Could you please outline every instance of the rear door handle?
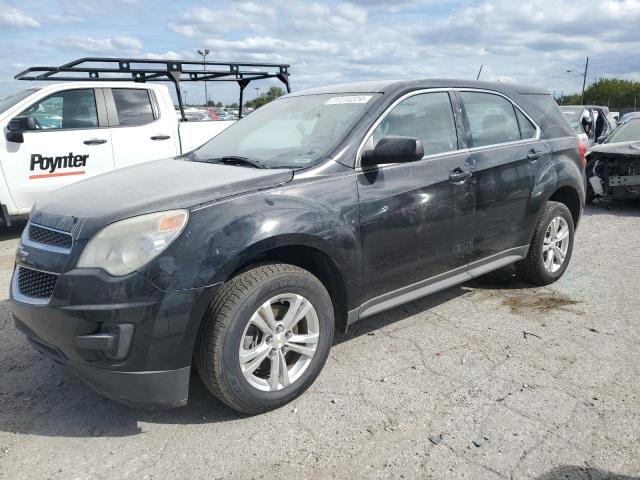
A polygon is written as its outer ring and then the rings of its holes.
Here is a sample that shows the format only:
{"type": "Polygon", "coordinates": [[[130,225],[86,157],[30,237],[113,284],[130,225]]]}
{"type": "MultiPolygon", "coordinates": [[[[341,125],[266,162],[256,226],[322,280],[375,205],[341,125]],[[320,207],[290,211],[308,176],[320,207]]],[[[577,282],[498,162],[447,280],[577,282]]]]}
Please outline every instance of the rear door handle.
{"type": "Polygon", "coordinates": [[[462,184],[468,180],[472,175],[471,171],[463,170],[459,167],[450,172],[449,177],[449,182],[456,184],[462,184]]]}
{"type": "Polygon", "coordinates": [[[86,145],[98,145],[107,143],[107,140],[103,139],[88,139],[90,140],[85,140],[83,143],[86,145]]]}
{"type": "Polygon", "coordinates": [[[528,160],[533,161],[535,161],[542,157],[543,153],[543,152],[532,149],[531,149],[527,155],[528,160]]]}
{"type": "Polygon", "coordinates": [[[156,135],[154,136],[150,136],[151,140],[158,141],[167,140],[171,138],[169,135],[156,135]]]}

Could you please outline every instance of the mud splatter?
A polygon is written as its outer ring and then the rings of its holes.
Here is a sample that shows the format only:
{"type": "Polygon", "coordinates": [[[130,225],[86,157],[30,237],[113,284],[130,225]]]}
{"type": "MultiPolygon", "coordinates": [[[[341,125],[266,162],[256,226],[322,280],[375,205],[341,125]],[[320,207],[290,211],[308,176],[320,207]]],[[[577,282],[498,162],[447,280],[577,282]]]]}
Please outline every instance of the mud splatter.
{"type": "Polygon", "coordinates": [[[509,307],[511,313],[524,314],[532,310],[544,313],[554,310],[562,310],[577,313],[572,309],[568,307],[581,303],[561,294],[544,292],[538,293],[528,293],[522,292],[521,294],[509,296],[502,301],[503,305],[509,307]]]}

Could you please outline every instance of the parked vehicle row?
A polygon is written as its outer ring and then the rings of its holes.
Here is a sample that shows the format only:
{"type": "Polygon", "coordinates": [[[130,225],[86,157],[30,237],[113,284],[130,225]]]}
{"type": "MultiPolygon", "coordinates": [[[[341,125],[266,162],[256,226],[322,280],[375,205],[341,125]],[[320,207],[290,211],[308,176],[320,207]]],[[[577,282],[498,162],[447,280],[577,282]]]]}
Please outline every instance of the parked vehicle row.
{"type": "MultiPolygon", "coordinates": [[[[585,198],[585,160],[576,135],[550,94],[538,88],[469,81],[419,80],[367,82],[319,88],[288,94],[255,111],[188,155],[108,173],[65,187],[37,202],[17,249],[10,299],[16,325],[36,348],[62,363],[103,395],[129,404],[166,407],[186,404],[192,367],[214,395],[238,412],[257,413],[281,406],[304,392],[318,376],[329,354],[335,329],[343,330],[356,321],[515,262],[521,278],[544,286],[559,279],[568,266],[585,198]]],[[[135,149],[124,158],[138,164],[135,149]]]]}

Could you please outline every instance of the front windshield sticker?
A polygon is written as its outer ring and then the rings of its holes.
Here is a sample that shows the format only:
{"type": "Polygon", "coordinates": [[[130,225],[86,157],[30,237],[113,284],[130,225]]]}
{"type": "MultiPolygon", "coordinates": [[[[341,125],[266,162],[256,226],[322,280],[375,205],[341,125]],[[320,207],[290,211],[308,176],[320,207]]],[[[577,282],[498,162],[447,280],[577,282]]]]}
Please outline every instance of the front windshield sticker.
{"type": "Polygon", "coordinates": [[[366,103],[373,97],[370,95],[361,95],[357,96],[349,96],[333,97],[326,101],[324,105],[345,104],[361,104],[366,103]]]}

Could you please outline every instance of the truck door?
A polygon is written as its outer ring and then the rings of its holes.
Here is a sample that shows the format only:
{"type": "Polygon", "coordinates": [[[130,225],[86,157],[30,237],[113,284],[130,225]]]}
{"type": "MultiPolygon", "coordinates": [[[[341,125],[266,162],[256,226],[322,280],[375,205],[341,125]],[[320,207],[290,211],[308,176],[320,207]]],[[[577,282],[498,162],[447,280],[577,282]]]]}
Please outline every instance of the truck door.
{"type": "Polygon", "coordinates": [[[113,143],[114,158],[116,169],[149,161],[172,157],[178,154],[177,143],[177,118],[173,110],[161,109],[157,98],[153,90],[146,88],[113,88],[105,90],[113,143]]]}
{"type": "Polygon", "coordinates": [[[15,204],[18,209],[28,209],[39,199],[56,189],[82,179],[112,170],[113,166],[110,131],[108,127],[102,89],[80,88],[56,92],[38,101],[23,111],[18,116],[33,116],[37,129],[23,132],[24,143],[6,142],[6,151],[1,152],[0,160],[5,177],[15,204]]]}

